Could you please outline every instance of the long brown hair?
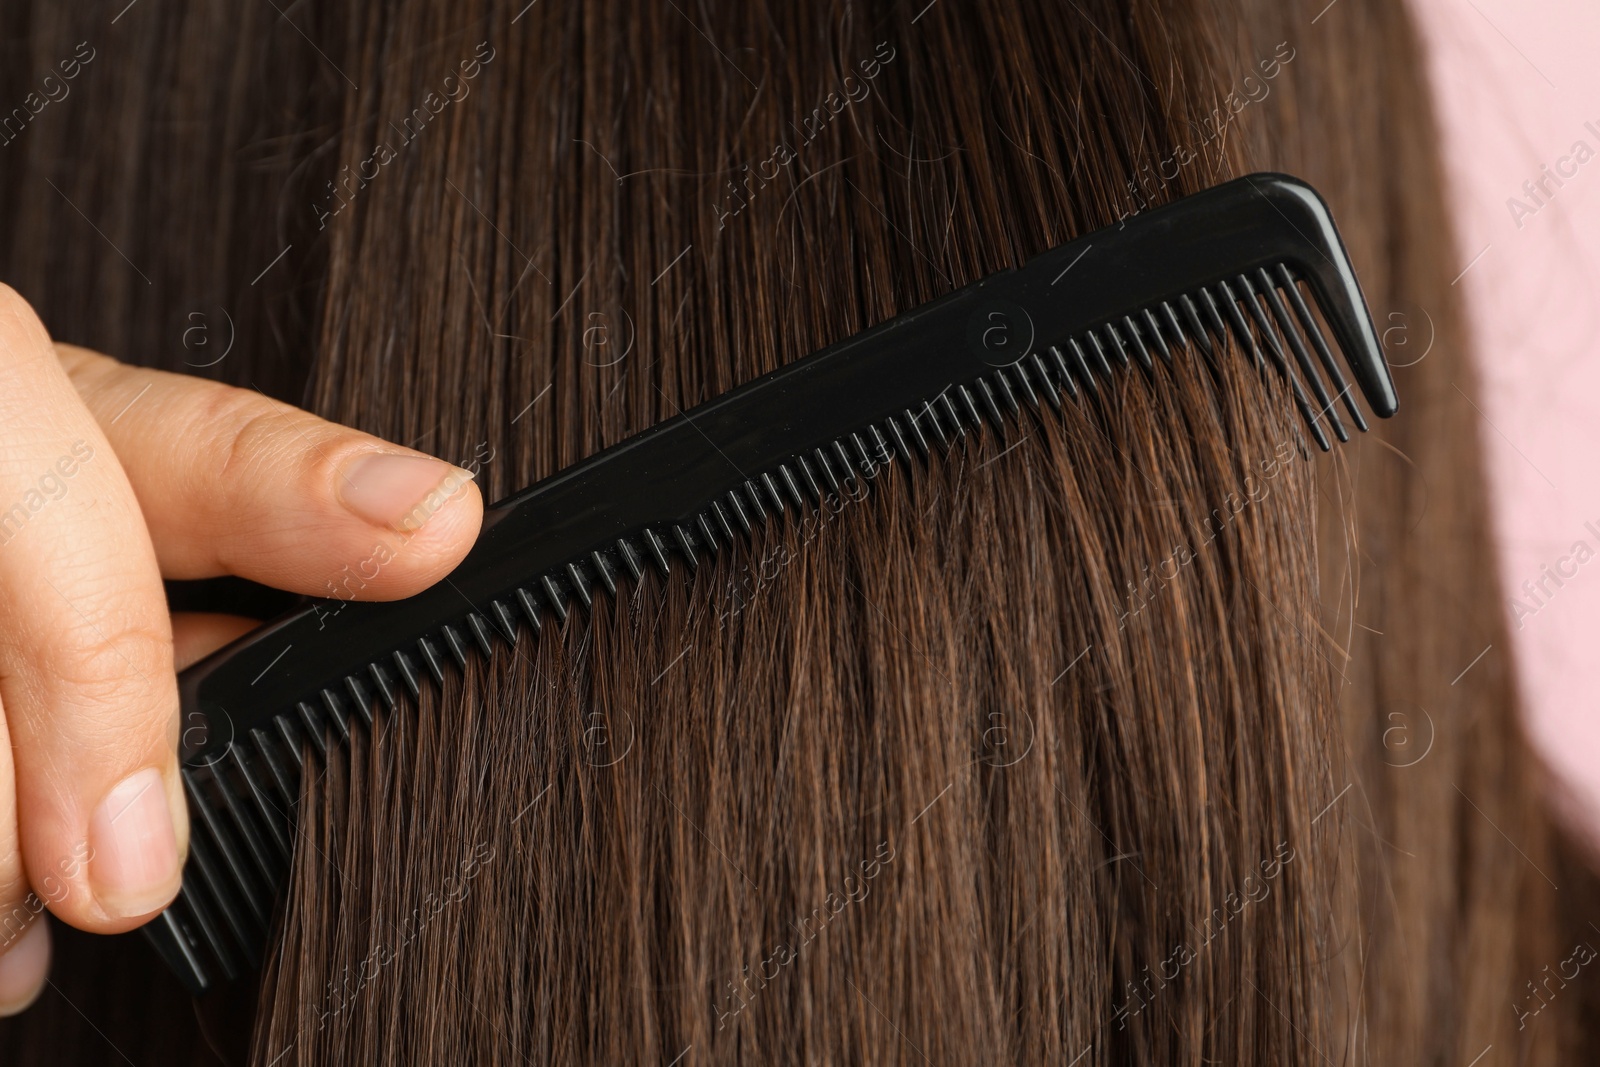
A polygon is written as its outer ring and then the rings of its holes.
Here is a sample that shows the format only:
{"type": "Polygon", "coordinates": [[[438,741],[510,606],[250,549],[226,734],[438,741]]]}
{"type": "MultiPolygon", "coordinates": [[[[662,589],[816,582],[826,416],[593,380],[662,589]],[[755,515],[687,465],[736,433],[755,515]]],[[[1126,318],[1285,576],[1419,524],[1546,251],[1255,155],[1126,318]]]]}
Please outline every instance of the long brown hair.
{"type": "MultiPolygon", "coordinates": [[[[1481,467],[1432,121],[1413,26],[1390,0],[1288,6],[1264,0],[959,4],[353,2],[315,8],[145,3],[121,15],[78,93],[7,146],[0,181],[13,212],[3,270],[61,339],[181,367],[185,314],[228,312],[236,349],[206,372],[282,394],[322,414],[477,467],[491,499],[811,350],[1075,236],[1251,169],[1303,175],[1331,200],[1385,337],[1411,342],[1395,369],[1403,412],[1331,458],[1302,462],[1294,412],[1236,353],[1138,374],[1006,441],[976,436],[922,472],[891,468],[864,494],[683,580],[645,584],[428,694],[307,777],[293,874],[247,1041],[252,1063],[497,1062],[1555,1063],[1580,1054],[1592,981],[1557,976],[1593,937],[1592,880],[1540,806],[1538,771],[1521,737],[1492,570],[1481,467]]],[[[129,991],[156,963],[69,939],[57,991],[0,1035],[41,1057],[211,1056],[172,990],[129,991]]],[[[30,62],[72,52],[80,20],[40,3],[20,27],[30,62]]],[[[209,1042],[242,1038],[207,1006],[209,1042]]]]}

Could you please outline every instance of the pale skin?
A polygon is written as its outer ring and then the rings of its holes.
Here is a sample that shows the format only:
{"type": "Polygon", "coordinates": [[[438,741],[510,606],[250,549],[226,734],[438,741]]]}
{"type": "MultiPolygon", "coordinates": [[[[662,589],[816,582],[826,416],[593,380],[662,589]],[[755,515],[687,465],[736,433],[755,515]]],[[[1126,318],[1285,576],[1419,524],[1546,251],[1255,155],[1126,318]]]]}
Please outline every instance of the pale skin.
{"type": "Polygon", "coordinates": [[[24,1010],[43,988],[49,967],[49,913],[87,932],[116,933],[137,927],[165,908],[179,888],[189,829],[175,756],[181,726],[175,672],[256,625],[240,616],[168,612],[162,581],[233,574],[288,591],[327,596],[330,581],[386,544],[392,558],[353,595],[378,601],[412,595],[439,580],[463,558],[479,531],[483,507],[478,488],[459,468],[245,390],[191,377],[132,367],[86,349],[54,344],[27,301],[0,284],[0,949],[0,1015],[24,1010]]]}

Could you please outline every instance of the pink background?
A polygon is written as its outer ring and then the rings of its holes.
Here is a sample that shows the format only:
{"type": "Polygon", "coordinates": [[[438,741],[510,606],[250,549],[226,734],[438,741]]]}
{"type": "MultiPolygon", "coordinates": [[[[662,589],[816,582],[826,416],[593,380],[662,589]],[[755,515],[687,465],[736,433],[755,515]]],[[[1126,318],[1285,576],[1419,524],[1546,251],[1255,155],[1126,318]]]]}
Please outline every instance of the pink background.
{"type": "MultiPolygon", "coordinates": [[[[1596,0],[1413,0],[1430,53],[1430,71],[1440,105],[1464,275],[1458,282],[1470,304],[1485,386],[1480,423],[1496,505],[1503,602],[1510,617],[1517,596],[1530,608],[1512,629],[1533,740],[1564,785],[1574,816],[1600,839],[1600,671],[1596,670],[1600,625],[1600,304],[1600,15],[1596,0]],[[1582,139],[1597,155],[1538,206],[1521,187],[1557,164],[1582,139]],[[1575,556],[1561,565],[1570,577],[1534,602],[1520,588],[1569,555],[1580,540],[1597,556],[1580,566],[1575,556]],[[1517,222],[1506,201],[1514,196],[1538,211],[1517,222]]],[[[1321,17],[1338,17],[1336,6],[1321,17]]]]}

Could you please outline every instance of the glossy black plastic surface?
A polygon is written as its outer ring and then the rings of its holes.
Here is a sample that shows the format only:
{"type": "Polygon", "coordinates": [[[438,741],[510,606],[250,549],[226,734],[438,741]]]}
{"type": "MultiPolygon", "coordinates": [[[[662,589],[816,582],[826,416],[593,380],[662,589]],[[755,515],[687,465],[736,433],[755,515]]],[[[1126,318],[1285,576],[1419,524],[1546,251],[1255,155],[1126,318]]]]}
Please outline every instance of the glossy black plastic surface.
{"type": "Polygon", "coordinates": [[[1003,433],[1029,410],[1042,415],[1137,362],[1211,355],[1223,337],[1290,380],[1313,438],[1326,449],[1325,426],[1346,439],[1338,408],[1366,428],[1334,353],[1339,353],[1372,413],[1388,417],[1398,404],[1358,283],[1326,206],[1312,189],[1293,178],[1265,173],[1228,183],[1050,250],[1017,269],[996,273],[754,380],[552,476],[489,509],[476,547],[448,578],[408,600],[381,604],[322,600],[266,625],[181,673],[186,777],[196,829],[183,893],[147,931],[161,954],[196,992],[254,965],[264,944],[277,884],[287,870],[302,749],[317,753],[367,722],[379,702],[390,704],[474,654],[489,655],[652,570],[666,574],[676,562],[693,566],[738,542],[753,524],[809,507],[877,464],[924,458],[961,434],[987,426],[1003,433]],[[1325,340],[1310,305],[1319,312],[1335,343],[1325,340]]]}

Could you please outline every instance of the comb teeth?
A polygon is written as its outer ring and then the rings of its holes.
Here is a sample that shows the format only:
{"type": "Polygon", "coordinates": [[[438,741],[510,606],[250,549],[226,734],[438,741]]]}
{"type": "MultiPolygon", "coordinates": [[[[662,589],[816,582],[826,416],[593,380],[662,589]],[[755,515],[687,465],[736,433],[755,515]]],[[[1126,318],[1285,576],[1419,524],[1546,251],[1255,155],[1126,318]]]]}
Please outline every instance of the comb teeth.
{"type": "Polygon", "coordinates": [[[1157,373],[1157,364],[1195,358],[1207,366],[1234,349],[1261,373],[1282,379],[1319,448],[1350,438],[1339,405],[1359,431],[1367,426],[1334,351],[1336,346],[1373,411],[1387,417],[1398,403],[1348,260],[1319,197],[1292,178],[1244,178],[1046,253],[1016,271],[990,277],[756,380],[576,465],[494,507],[474,550],[448,580],[395,605],[347,602],[336,613],[303,609],[257,631],[180,675],[186,724],[197,714],[213,729],[182,771],[193,817],[190,855],[180,896],[146,932],[159,953],[195,994],[256,967],[268,936],[275,890],[291,865],[302,761],[326,762],[330,747],[373,725],[375,702],[392,710],[477,657],[487,659],[533,635],[655,576],[692,571],[752,537],[756,529],[834,506],[899,464],[916,468],[980,435],[1004,441],[1073,404],[1104,404],[1116,395],[1119,375],[1157,373]],[[999,366],[950,340],[987,308],[1011,308],[1032,320],[1033,342],[1022,357],[999,366]],[[1073,292],[1054,282],[1092,247],[1104,269],[1076,272],[1073,292]],[[1029,303],[995,301],[996,291],[1029,303]]]}
{"type": "MultiPolygon", "coordinates": [[[[1332,407],[1342,397],[1362,430],[1366,427],[1317,324],[1283,264],[1250,280],[1239,276],[1056,342],[1008,366],[996,368],[954,391],[959,400],[938,396],[894,416],[751,478],[685,521],[618,541],[535,579],[463,617],[470,641],[449,624],[389,659],[393,672],[415,698],[428,680],[441,684],[446,670],[439,645],[463,668],[473,651],[487,658],[519,641],[518,608],[537,633],[546,621],[561,625],[575,605],[591,611],[596,596],[616,597],[619,577],[644,578],[638,560],[649,560],[663,577],[679,563],[691,571],[754,532],[754,526],[793,512],[819,509],[874,479],[895,464],[921,464],[972,434],[1013,433],[1027,412],[1042,413],[1097,395],[1121,374],[1153,371],[1156,359],[1166,362],[1235,342],[1256,364],[1289,380],[1302,415],[1321,448],[1330,447],[1319,423],[1326,417],[1340,441],[1349,437],[1332,407]],[[1320,353],[1333,379],[1333,394],[1312,364],[1311,352],[1320,353]],[[1212,324],[1197,334],[1203,307],[1212,324]]],[[[184,771],[195,819],[197,878],[188,879],[163,928],[180,931],[193,969],[230,978],[257,964],[267,933],[270,898],[263,888],[279,881],[289,864],[294,790],[302,740],[310,740],[319,759],[326,759],[326,730],[348,738],[351,708],[370,727],[372,694],[354,673],[345,679],[348,699],[323,689],[320,708],[301,701],[297,717],[279,715],[276,736],[260,729],[233,743],[226,760],[184,771]]],[[[394,703],[389,672],[374,663],[366,670],[387,706],[394,703]]]]}
{"type": "MultiPolygon", "coordinates": [[[[1344,375],[1288,264],[1279,263],[1253,271],[1254,281],[1242,274],[1195,290],[1053,343],[1008,367],[990,381],[981,377],[976,384],[997,427],[1003,421],[993,398],[1004,393],[1011,416],[1017,415],[1016,395],[1032,397],[1035,377],[1052,388],[1046,395],[1053,403],[1064,393],[1070,400],[1093,394],[1136,366],[1152,373],[1157,359],[1172,364],[1175,352],[1192,349],[1211,357],[1218,346],[1237,345],[1260,371],[1276,373],[1287,384],[1308,431],[1323,452],[1331,449],[1324,423],[1342,443],[1351,437],[1336,408],[1341,402],[1359,431],[1369,429],[1344,375]],[[1332,382],[1331,389],[1312,357],[1313,350],[1332,382]]],[[[969,399],[961,429],[981,429],[984,420],[969,399]]]]}

